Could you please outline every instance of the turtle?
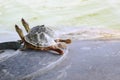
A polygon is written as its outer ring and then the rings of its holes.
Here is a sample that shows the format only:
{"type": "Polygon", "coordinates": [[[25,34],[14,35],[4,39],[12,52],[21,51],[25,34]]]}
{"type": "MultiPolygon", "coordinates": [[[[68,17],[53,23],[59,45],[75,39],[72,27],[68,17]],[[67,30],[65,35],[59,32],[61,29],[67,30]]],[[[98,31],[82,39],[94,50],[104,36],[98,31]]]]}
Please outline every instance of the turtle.
{"type": "Polygon", "coordinates": [[[50,50],[55,52],[61,55],[65,54],[64,53],[64,50],[62,49],[66,48],[66,44],[70,44],[71,43],[71,39],[58,39],[60,38],[56,39],[58,38],[55,39],[55,31],[54,31],[50,28],[44,25],[38,25],[30,29],[29,24],[22,18],[21,20],[22,24],[24,27],[27,33],[24,37],[24,35],[22,30],[19,26],[15,24],[15,27],[16,31],[21,39],[21,43],[23,43],[23,47],[19,50],[33,49],[34,50],[49,51],[50,51],[50,50]]]}

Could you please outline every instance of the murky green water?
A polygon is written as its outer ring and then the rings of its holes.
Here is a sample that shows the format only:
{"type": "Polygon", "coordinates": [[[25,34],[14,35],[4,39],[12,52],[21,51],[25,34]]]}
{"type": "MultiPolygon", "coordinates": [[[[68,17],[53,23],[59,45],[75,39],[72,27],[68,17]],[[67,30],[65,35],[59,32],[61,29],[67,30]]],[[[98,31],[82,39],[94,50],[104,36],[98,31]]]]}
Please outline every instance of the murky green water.
{"type": "Polygon", "coordinates": [[[15,32],[14,27],[15,24],[17,24],[20,26],[22,26],[20,22],[21,17],[22,18],[25,18],[29,23],[31,27],[35,26],[36,25],[43,24],[48,25],[55,29],[63,31],[68,31],[67,29],[71,30],[76,29],[82,27],[103,27],[101,28],[105,27],[109,28],[120,29],[120,0],[23,0],[0,0],[0,32],[5,32],[3,31],[10,32],[15,32]]]}

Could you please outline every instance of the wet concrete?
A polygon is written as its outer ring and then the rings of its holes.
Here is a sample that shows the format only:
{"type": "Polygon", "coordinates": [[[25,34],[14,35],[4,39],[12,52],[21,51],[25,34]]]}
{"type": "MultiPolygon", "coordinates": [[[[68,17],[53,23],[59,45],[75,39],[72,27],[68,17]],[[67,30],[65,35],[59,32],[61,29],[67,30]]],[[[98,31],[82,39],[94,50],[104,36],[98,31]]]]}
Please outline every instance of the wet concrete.
{"type": "MultiPolygon", "coordinates": [[[[93,40],[95,41],[74,41],[70,46],[69,44],[69,49],[68,54],[67,54],[65,59],[59,64],[45,73],[38,76],[33,77],[35,78],[30,78],[27,80],[120,80],[120,41],[115,40],[107,41],[97,41],[93,40]]],[[[35,60],[39,58],[34,58],[32,62],[37,61],[35,60]]],[[[20,73],[27,74],[23,71],[26,71],[24,70],[20,73]]],[[[35,52],[34,56],[38,56],[35,52]]],[[[9,72],[8,74],[4,75],[7,76],[8,76],[9,72]]],[[[6,72],[4,69],[3,72],[6,72]]],[[[5,66],[1,66],[1,68],[5,66]]],[[[30,56],[32,54],[31,52],[30,56]]],[[[20,61],[19,65],[21,63],[20,61]]],[[[9,76],[13,76],[11,75],[9,75],[9,76]]],[[[45,60],[47,59],[46,57],[45,60]]],[[[11,63],[6,63],[9,64],[11,63]]],[[[14,62],[16,62],[15,60],[14,62]]],[[[37,69],[36,67],[35,69],[37,69]]],[[[16,75],[18,75],[17,73],[16,75]]],[[[56,57],[57,59],[57,56],[56,57]]],[[[44,64],[44,61],[43,62],[44,64]]],[[[2,77],[2,74],[1,75],[2,77]]]]}
{"type": "MultiPolygon", "coordinates": [[[[20,50],[15,51],[12,53],[10,54],[17,54],[12,56],[11,56],[8,58],[0,62],[0,80],[31,80],[38,76],[39,76],[46,73],[50,70],[52,69],[59,64],[64,60],[67,54],[67,49],[64,50],[65,54],[61,55],[55,54],[54,52],[38,51],[33,50],[19,51],[20,50]]],[[[5,56],[4,58],[6,58],[5,56]]]]}
{"type": "Polygon", "coordinates": [[[69,48],[70,50],[68,54],[67,58],[63,63],[47,74],[44,75],[39,77],[33,80],[120,80],[120,41],[76,41],[72,44],[71,44],[69,48]],[[52,73],[52,76],[48,76],[51,75],[52,73]]]}

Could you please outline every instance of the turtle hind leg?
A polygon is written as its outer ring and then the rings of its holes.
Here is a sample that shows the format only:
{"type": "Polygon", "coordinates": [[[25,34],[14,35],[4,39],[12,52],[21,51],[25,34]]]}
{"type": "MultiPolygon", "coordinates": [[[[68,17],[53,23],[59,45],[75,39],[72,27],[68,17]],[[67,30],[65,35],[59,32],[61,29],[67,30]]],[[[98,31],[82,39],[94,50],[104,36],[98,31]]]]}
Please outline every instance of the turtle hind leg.
{"type": "Polygon", "coordinates": [[[64,39],[66,40],[61,39],[57,39],[54,41],[59,42],[63,42],[67,44],[70,44],[71,43],[71,39],[64,39]]]}
{"type": "Polygon", "coordinates": [[[23,42],[24,40],[24,36],[22,30],[17,26],[19,25],[15,25],[16,32],[17,32],[20,37],[23,42]]]}
{"type": "Polygon", "coordinates": [[[67,39],[64,41],[68,44],[70,44],[72,42],[71,39],[67,39]]]}
{"type": "Polygon", "coordinates": [[[30,31],[29,25],[22,17],[21,21],[27,33],[28,32],[30,31]]]}

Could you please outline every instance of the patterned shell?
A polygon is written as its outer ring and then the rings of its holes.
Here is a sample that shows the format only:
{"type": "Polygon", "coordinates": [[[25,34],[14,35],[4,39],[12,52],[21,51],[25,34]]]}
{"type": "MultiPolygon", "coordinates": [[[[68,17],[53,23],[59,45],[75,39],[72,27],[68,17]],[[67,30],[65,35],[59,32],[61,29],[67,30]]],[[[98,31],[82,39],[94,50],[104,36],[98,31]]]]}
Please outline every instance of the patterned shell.
{"type": "Polygon", "coordinates": [[[53,30],[49,28],[44,26],[45,25],[43,25],[39,26],[33,27],[25,37],[25,40],[29,43],[35,46],[40,47],[46,47],[56,44],[56,42],[54,40],[54,31],[53,30]]]}

